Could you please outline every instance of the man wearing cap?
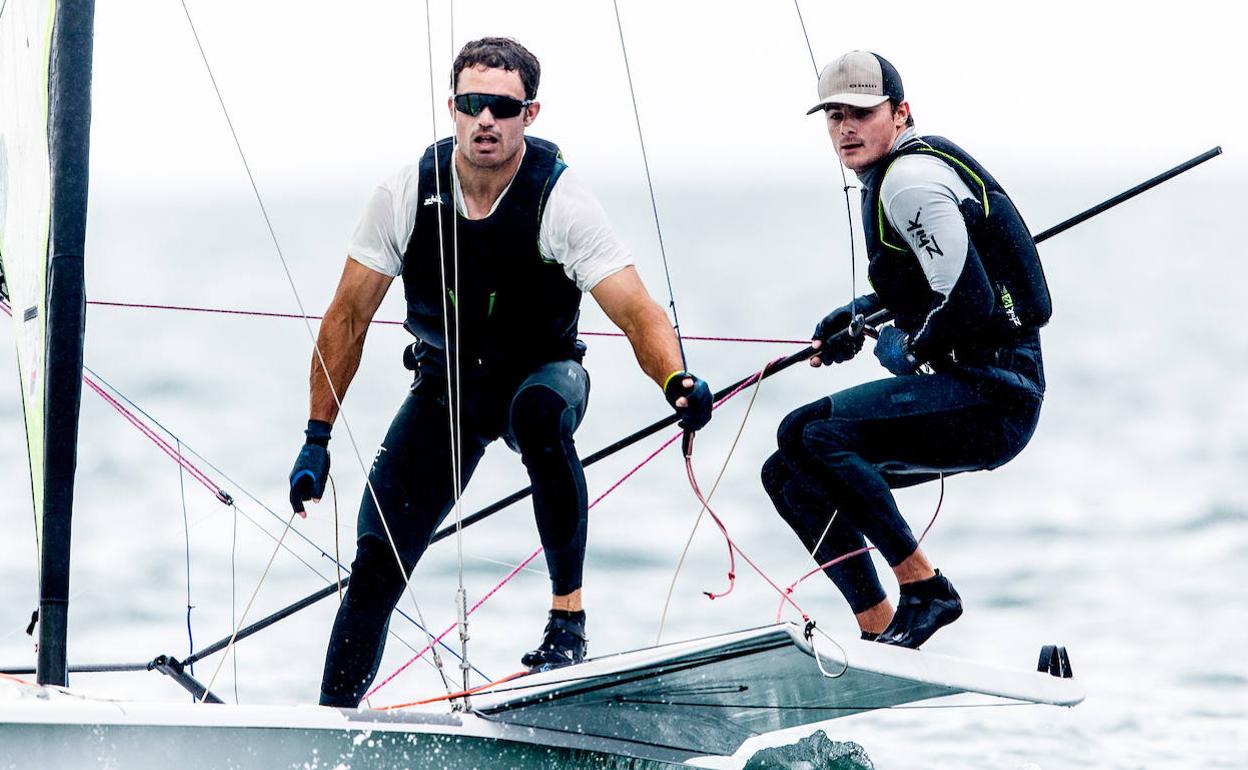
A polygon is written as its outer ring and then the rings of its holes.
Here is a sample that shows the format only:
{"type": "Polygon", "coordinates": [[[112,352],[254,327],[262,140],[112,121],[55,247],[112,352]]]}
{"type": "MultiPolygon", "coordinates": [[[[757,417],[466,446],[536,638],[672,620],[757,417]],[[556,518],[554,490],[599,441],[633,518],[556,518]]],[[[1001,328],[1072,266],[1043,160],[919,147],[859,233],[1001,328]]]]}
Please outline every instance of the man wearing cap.
{"type": "Polygon", "coordinates": [[[864,638],[915,649],[962,613],[961,599],[948,579],[933,568],[898,509],[891,490],[961,472],[997,468],[1024,448],[1035,429],[1045,388],[1038,330],[1050,317],[1050,298],[1033,240],[1016,208],[996,180],[967,153],[945,138],[917,135],[898,71],[879,54],[854,50],[824,67],[818,82],[819,102],[807,114],[823,111],[836,154],[862,183],[862,218],[873,293],[858,297],[824,317],[814,331],[812,366],[848,361],[861,349],[866,328],[893,319],[893,325],[880,326],[873,353],[893,377],[855,386],[794,410],[778,429],[778,449],[763,466],[763,484],[779,512],[848,601],[864,638]],[[895,613],[866,551],[867,541],[885,557],[901,587],[895,613]]]}
{"type": "Polygon", "coordinates": [[[303,500],[321,498],[328,474],[330,430],[361,357],[367,327],[394,278],[401,275],[407,304],[406,328],[417,338],[403,356],[415,379],[372,463],[359,514],[357,548],[349,586],[332,630],[321,687],[321,705],[356,707],[378,671],[389,619],[412,571],[490,443],[501,437],[520,455],[532,482],[534,510],[552,584],[552,606],[542,642],[521,660],[535,671],[581,662],[587,650],[581,589],[587,526],[586,482],[572,437],[585,412],[590,380],[580,362],[586,350],[577,338],[580,300],[587,291],[630,340],[640,366],[660,387],[688,430],[703,428],[711,417],[711,392],[706,383],[684,370],[677,338],[665,312],[650,297],[596,198],[566,166],[557,145],[524,134],[538,114],[539,61],[516,40],[486,37],[466,44],[453,62],[451,110],[456,136],[430,145],[417,165],[405,167],[376,190],[350,244],[343,275],[322,323],[312,361],[307,438],[290,476],[291,504],[301,513],[303,500]]]}

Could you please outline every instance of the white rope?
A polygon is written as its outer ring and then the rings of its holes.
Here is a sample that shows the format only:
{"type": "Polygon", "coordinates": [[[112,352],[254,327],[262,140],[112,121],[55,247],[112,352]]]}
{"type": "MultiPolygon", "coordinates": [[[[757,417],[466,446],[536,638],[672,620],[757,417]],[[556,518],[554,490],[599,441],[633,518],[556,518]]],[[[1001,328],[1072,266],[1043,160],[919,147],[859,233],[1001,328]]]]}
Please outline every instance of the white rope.
{"type": "MultiPolygon", "coordinates": [[[[458,299],[454,304],[456,339],[454,356],[456,381],[458,393],[454,399],[454,415],[451,427],[451,438],[453,446],[454,514],[456,533],[457,565],[457,588],[455,596],[457,615],[458,634],[461,642],[460,666],[463,679],[463,697],[460,703],[465,711],[470,706],[467,691],[471,689],[470,674],[467,594],[464,583],[465,565],[462,518],[463,465],[462,442],[462,396],[463,392],[461,356],[462,329],[458,299]]],[[[452,151],[450,164],[452,173],[452,258],[454,293],[456,298],[460,297],[458,237],[458,198],[455,194],[456,162],[458,147],[457,116],[452,113],[452,151]]],[[[450,1],[448,12],[449,20],[450,50],[455,52],[454,25],[454,1],[450,1]]],[[[453,82],[452,93],[456,89],[453,82]]],[[[449,334],[447,344],[449,349],[449,334]]]]}
{"type": "Polygon", "coordinates": [[[666,280],[673,325],[679,348],[682,369],[687,370],[687,365],[671,279],[655,194],[635,91],[618,4],[618,0],[613,0],[613,6],[621,48],[622,55],[640,146],[658,244],[666,280]]]}
{"type": "Polygon", "coordinates": [[[292,511],[276,547],[272,553],[258,582],[238,622],[235,626],[222,656],[219,661],[200,698],[200,702],[204,701],[211,690],[226,660],[230,658],[234,643],[241,628],[257,597],[278,553],[282,548],[286,535],[290,530],[296,513],[292,511]]]}
{"type": "Polygon", "coordinates": [[[825,678],[836,679],[844,675],[850,668],[847,651],[839,642],[813,624],[808,626],[810,632],[807,638],[811,645],[812,652],[820,672],[825,678]],[[840,650],[842,659],[842,669],[834,674],[830,673],[824,668],[823,661],[817,648],[814,635],[816,633],[820,634],[840,650]]]}

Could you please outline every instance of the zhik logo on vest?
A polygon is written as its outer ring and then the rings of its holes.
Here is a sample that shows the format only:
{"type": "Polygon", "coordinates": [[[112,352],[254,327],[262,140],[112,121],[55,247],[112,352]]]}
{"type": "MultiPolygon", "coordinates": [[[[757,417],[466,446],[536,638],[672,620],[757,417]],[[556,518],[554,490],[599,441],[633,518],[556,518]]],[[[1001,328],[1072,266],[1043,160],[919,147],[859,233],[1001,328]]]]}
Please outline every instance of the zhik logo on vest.
{"type": "Polygon", "coordinates": [[[437,205],[444,205],[446,197],[445,194],[429,194],[423,201],[422,205],[426,206],[437,205]]]}

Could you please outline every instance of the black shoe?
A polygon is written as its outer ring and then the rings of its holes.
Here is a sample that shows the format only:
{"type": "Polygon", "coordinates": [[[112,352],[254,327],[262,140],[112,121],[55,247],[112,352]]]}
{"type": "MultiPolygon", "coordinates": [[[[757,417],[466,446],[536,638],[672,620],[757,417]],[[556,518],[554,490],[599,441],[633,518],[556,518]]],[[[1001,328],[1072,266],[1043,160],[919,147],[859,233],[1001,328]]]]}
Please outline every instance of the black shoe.
{"type": "Polygon", "coordinates": [[[891,624],[878,636],[877,642],[915,649],[927,641],[938,629],[955,621],[963,612],[960,597],[949,581],[937,569],[935,577],[901,585],[898,607],[891,624]]]}
{"type": "Polygon", "coordinates": [[[539,647],[526,653],[520,661],[533,672],[546,671],[581,662],[585,659],[587,644],[585,629],[586,616],[584,611],[571,612],[551,609],[543,640],[539,647]]]}
{"type": "Polygon", "coordinates": [[[874,641],[879,638],[879,633],[864,630],[860,630],[860,639],[864,641],[874,641]]]}

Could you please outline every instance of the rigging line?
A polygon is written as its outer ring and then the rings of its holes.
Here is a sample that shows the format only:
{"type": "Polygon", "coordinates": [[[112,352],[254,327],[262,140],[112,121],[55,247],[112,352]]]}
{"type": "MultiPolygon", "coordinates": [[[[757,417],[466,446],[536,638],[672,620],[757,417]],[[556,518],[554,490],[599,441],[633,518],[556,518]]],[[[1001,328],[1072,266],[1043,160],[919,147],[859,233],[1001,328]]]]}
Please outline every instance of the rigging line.
{"type": "Polygon", "coordinates": [[[681,368],[687,370],[687,365],[670,272],[661,228],[657,202],[648,159],[640,117],[618,4],[618,0],[613,0],[613,5],[622,54],[639,141],[661,258],[664,270],[675,333],[681,358],[681,368]]]}
{"type": "Polygon", "coordinates": [[[510,674],[458,693],[392,705],[373,707],[376,711],[384,711],[395,710],[433,703],[449,699],[463,697],[479,693],[520,677],[528,675],[530,671],[526,669],[510,674]]]}
{"type": "MultiPolygon", "coordinates": [[[[683,435],[683,431],[673,435],[591,502],[587,505],[587,510],[592,509],[601,501],[683,435]]],[[[539,547],[490,590],[465,613],[469,615],[474,612],[543,552],[545,548],[539,547]]],[[[423,650],[415,656],[407,661],[368,692],[365,697],[370,697],[401,673],[424,654],[423,650]]],[[[456,627],[453,623],[437,638],[440,639],[456,627]]]]}
{"type": "MultiPolygon", "coordinates": [[[[670,446],[685,435],[683,430],[674,434],[588,504],[587,509],[592,509],[670,446]]],[[[487,592],[466,614],[470,615],[532,562],[545,549],[539,548],[513,569],[506,577],[487,592]]],[[[423,651],[407,661],[367,693],[365,697],[370,697],[423,655],[423,651]]],[[[713,409],[717,408],[754,382],[753,378],[747,378],[713,405],[713,409]]],[[[439,640],[456,627],[453,623],[438,638],[439,640]]],[[[766,367],[754,377],[765,377],[766,367]]],[[[737,548],[737,552],[749,562],[749,558],[737,548]]],[[[766,581],[771,582],[760,570],[759,572],[766,581]]],[[[757,572],[759,568],[750,562],[757,572]]],[[[780,590],[773,582],[772,587],[780,590]]]]}
{"type": "MultiPolygon", "coordinates": [[[[456,427],[457,405],[463,384],[458,381],[459,364],[457,339],[455,347],[454,379],[452,374],[450,322],[447,301],[446,250],[442,211],[436,217],[438,229],[438,258],[441,284],[440,289],[444,338],[444,355],[447,372],[447,409],[452,487],[455,498],[456,522],[460,519],[459,507],[462,487],[459,476],[460,466],[456,427]]],[[[431,3],[425,0],[427,68],[429,83],[431,127],[433,138],[434,167],[433,172],[436,194],[440,204],[443,199],[441,184],[441,162],[439,154],[434,70],[431,3]]],[[[449,204],[452,220],[452,238],[457,230],[458,213],[454,182],[455,162],[455,128],[452,124],[452,152],[449,160],[451,189],[449,193],[449,204]]],[[[437,651],[434,638],[430,634],[429,643],[435,663],[448,695],[453,690],[437,651]]],[[[391,546],[401,571],[405,576],[405,592],[415,600],[410,584],[410,575],[403,562],[392,537],[391,546]]],[[[456,337],[460,334],[457,299],[453,299],[456,309],[456,337]]],[[[456,264],[458,260],[457,240],[452,247],[456,264]]],[[[380,516],[388,534],[389,528],[384,516],[380,516]]],[[[427,626],[418,610],[423,626],[427,626]]],[[[454,288],[458,297],[457,282],[454,288]]]]}
{"type": "Polygon", "coordinates": [[[343,590],[343,572],[340,548],[340,529],[338,503],[336,493],[336,485],[331,474],[326,474],[330,485],[332,500],[334,520],[334,558],[339,602],[341,606],[344,599],[343,590]]]}
{"type": "Polygon", "coordinates": [[[83,382],[109,404],[167,455],[190,473],[192,477],[214,494],[219,501],[229,505],[233,500],[223,489],[182,455],[171,445],[109,394],[91,377],[84,375],[83,382]]]}
{"type": "MultiPolygon", "coordinates": [[[[84,379],[98,395],[117,410],[148,439],[161,446],[163,440],[133,415],[119,405],[122,401],[176,441],[188,452],[206,465],[277,520],[279,523],[283,521],[280,516],[257,497],[202,455],[186,444],[174,433],[105,379],[85,365],[83,369],[115,395],[116,399],[85,378],[84,379]]],[[[205,484],[223,503],[227,498],[231,506],[254,526],[275,542],[279,539],[262,526],[244,510],[236,506],[234,500],[209,479],[205,484]]],[[[333,558],[300,530],[295,529],[294,534],[325,558],[333,560],[340,569],[344,569],[341,561],[333,558]]],[[[328,584],[330,580],[311,565],[287,545],[284,550],[328,584]]],[[[428,633],[422,624],[399,608],[398,613],[424,633],[428,633]]],[[[416,648],[392,629],[389,634],[412,651],[416,648]]],[[[194,474],[201,473],[193,465],[187,465],[194,476],[203,483],[203,479],[194,474]]],[[[451,654],[456,654],[450,647],[443,645],[451,654]]],[[[170,454],[171,458],[178,462],[178,457],[170,454]]],[[[166,453],[173,452],[171,447],[166,453]]]]}
{"type": "MultiPolygon", "coordinates": [[[[186,579],[186,623],[188,635],[188,655],[193,654],[195,647],[193,639],[192,620],[191,560],[189,525],[186,502],[183,467],[179,463],[178,470],[178,476],[182,515],[184,527],[186,579]]],[[[193,662],[189,667],[190,675],[194,676],[193,662]]],[[[177,447],[178,454],[181,455],[181,446],[179,441],[177,447]]]]}
{"type": "MultiPolygon", "coordinates": [[[[468,654],[467,595],[464,583],[464,553],[462,531],[462,472],[462,400],[463,390],[461,378],[461,327],[458,301],[454,302],[456,340],[454,357],[458,396],[453,400],[455,411],[451,438],[454,444],[453,454],[455,493],[454,508],[456,532],[457,564],[457,584],[456,599],[461,647],[460,666],[463,678],[463,687],[460,705],[464,710],[468,710],[471,687],[468,654]]],[[[457,113],[452,112],[452,153],[450,163],[452,174],[452,230],[453,276],[455,296],[459,297],[458,205],[455,193],[455,160],[458,144],[457,113]]],[[[454,0],[450,0],[448,8],[449,51],[455,52],[454,25],[454,0]]],[[[436,110],[432,85],[430,91],[431,107],[436,110]]],[[[434,139],[436,144],[437,136],[435,120],[434,127],[434,139]]],[[[431,35],[431,28],[427,25],[427,35],[431,35]]],[[[429,51],[432,56],[432,44],[430,40],[429,51]]],[[[434,77],[431,65],[430,78],[434,77]]],[[[447,699],[453,698],[448,692],[447,699]]]]}
{"type": "MultiPolygon", "coordinates": [[[[851,558],[877,550],[875,546],[865,546],[837,556],[826,562],[822,563],[802,575],[785,589],[785,595],[791,595],[799,584],[815,574],[838,564],[851,558]]],[[[924,540],[933,527],[942,508],[945,494],[945,475],[942,471],[939,476],[940,484],[939,498],[931,518],[916,542],[921,545],[924,540]]],[[[818,559],[815,555],[823,539],[821,536],[820,541],[810,553],[811,557],[818,563],[818,559]]],[[[777,609],[776,622],[780,621],[784,606],[783,600],[777,609]]],[[[835,511],[823,533],[826,537],[833,521],[836,517],[835,511]]]]}
{"type": "Polygon", "coordinates": [[[287,533],[292,529],[293,521],[297,513],[292,511],[276,547],[273,551],[247,604],[238,623],[234,625],[234,629],[221,657],[199,700],[203,702],[209,694],[225,662],[229,658],[242,623],[246,618],[255,601],[284,542],[287,533]]]}
{"type": "MultiPolygon", "coordinates": [[[[316,358],[325,376],[326,383],[337,407],[358,465],[366,478],[366,485],[377,507],[379,515],[401,570],[406,574],[380,504],[371,482],[367,480],[367,471],[338,393],[308,318],[306,310],[262,197],[212,69],[185,0],[180,0],[185,15],[238,152],[290,288],[300,312],[304,317],[305,328],[312,341],[316,358]]],[[[416,610],[417,617],[421,618],[421,612],[409,585],[405,580],[405,586],[416,610]]],[[[288,530],[293,523],[293,515],[287,523],[288,530]]],[[[435,649],[435,661],[439,660],[435,649]]]]}
{"type": "Polygon", "coordinates": [[[811,44],[810,39],[801,9],[799,0],[794,0],[794,5],[810,57],[813,70],[817,79],[819,75],[819,70],[811,44]]]}
{"type": "MultiPolygon", "coordinates": [[[[787,594],[750,558],[730,536],[724,523],[707,503],[699,487],[693,470],[691,458],[687,453],[685,459],[686,469],[692,489],[697,497],[706,507],[708,513],[724,535],[731,552],[735,551],[760,577],[782,597],[782,601],[791,605],[796,609],[804,621],[810,621],[810,616],[787,594]]],[[[711,600],[731,592],[736,576],[729,572],[730,584],[728,591],[717,595],[705,592],[711,600]]]]}
{"type": "MultiPolygon", "coordinates": [[[[314,353],[326,380],[326,384],[337,408],[358,465],[365,476],[367,489],[372,497],[401,571],[407,575],[372,483],[367,478],[368,469],[364,462],[336,387],[314,333],[304,305],[255,179],[213,71],[185,0],[180,0],[191,31],[254,194],[293,296],[304,321],[305,328],[313,344],[314,353]]],[[[417,617],[422,619],[420,626],[425,627],[420,609],[410,588],[410,583],[405,580],[405,586],[415,608],[417,617]]],[[[293,524],[293,515],[287,522],[288,530],[293,524]]],[[[440,662],[435,649],[435,661],[440,662]]]]}
{"type": "MultiPolygon", "coordinates": [[[[236,584],[236,561],[238,522],[239,507],[235,504],[232,508],[232,536],[230,558],[231,627],[237,627],[236,584]]],[[[236,705],[240,702],[238,686],[239,681],[237,651],[233,657],[233,687],[236,705]]]]}
{"type": "MultiPolygon", "coordinates": [[[[669,586],[661,614],[655,642],[656,646],[661,643],[662,635],[677,580],[691,546],[694,537],[707,507],[703,505],[700,509],[674,570],[669,586]]],[[[726,471],[727,466],[739,442],[745,426],[761,388],[762,375],[766,368],[780,360],[780,358],[762,367],[755,382],[755,388],[723,463],[707,498],[708,503],[715,493],[726,471]]],[[[724,401],[736,393],[725,396],[724,401]]]]}
{"type": "MultiPolygon", "coordinates": [[[[89,300],[86,304],[118,308],[179,311],[271,318],[292,319],[302,320],[304,316],[298,314],[221,308],[122,302],[95,300],[89,300]]],[[[686,341],[699,341],[779,344],[805,344],[810,341],[806,339],[770,338],[730,336],[709,336],[685,335],[681,338],[686,341]]],[[[581,331],[577,333],[582,336],[615,337],[624,339],[627,335],[621,332],[581,331]]],[[[392,326],[402,326],[404,322],[396,320],[372,319],[369,324],[392,326]]],[[[323,315],[308,315],[310,320],[323,320],[323,315]]]]}
{"type": "MultiPolygon", "coordinates": [[[[856,310],[857,293],[856,286],[856,259],[852,210],[852,205],[849,194],[849,189],[858,189],[855,185],[849,185],[845,167],[838,154],[837,163],[842,183],[842,187],[845,199],[850,251],[851,283],[851,319],[857,315],[856,310]]],[[[816,61],[809,35],[800,6],[800,0],[794,0],[794,4],[805,43],[810,56],[812,67],[817,80],[820,75],[820,71],[816,61]]]]}

